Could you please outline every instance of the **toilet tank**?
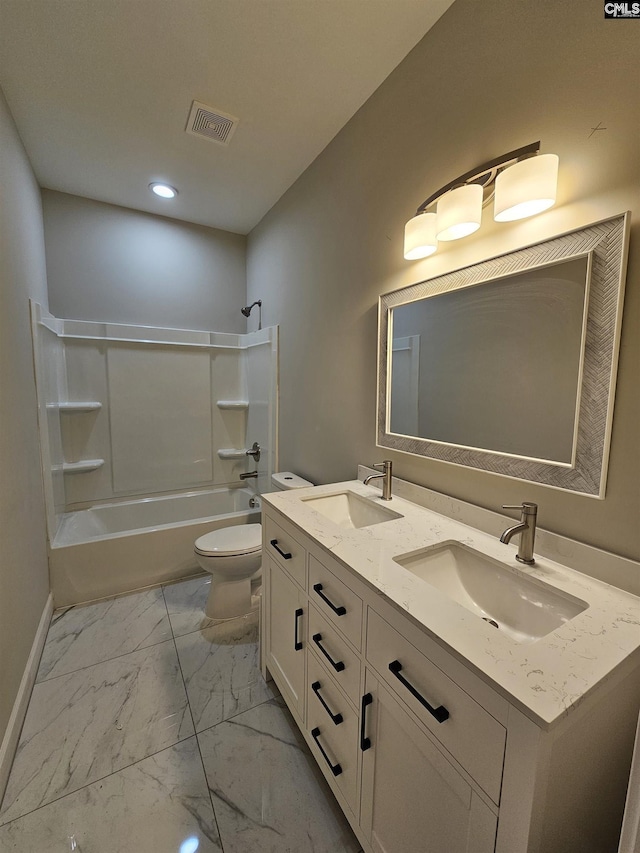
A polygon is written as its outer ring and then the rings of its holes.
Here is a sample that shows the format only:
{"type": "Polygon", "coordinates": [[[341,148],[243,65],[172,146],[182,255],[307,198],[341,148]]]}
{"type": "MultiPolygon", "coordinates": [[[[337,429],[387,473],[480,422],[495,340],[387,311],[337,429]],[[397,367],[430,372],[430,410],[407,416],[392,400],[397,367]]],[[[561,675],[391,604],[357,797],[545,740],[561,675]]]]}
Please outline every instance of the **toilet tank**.
{"type": "Polygon", "coordinates": [[[278,472],[273,474],[271,479],[273,491],[282,491],[292,489],[297,489],[311,487],[315,485],[307,480],[291,472],[278,472]]]}

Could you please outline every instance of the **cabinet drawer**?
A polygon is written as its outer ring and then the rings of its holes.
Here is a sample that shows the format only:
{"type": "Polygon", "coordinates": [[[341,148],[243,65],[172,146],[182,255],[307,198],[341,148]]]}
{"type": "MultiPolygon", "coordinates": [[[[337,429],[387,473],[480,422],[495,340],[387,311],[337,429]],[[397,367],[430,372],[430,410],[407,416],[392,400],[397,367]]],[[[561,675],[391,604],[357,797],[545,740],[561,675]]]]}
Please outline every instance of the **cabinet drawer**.
{"type": "Polygon", "coordinates": [[[267,515],[265,522],[264,545],[263,543],[264,552],[280,564],[297,582],[301,587],[306,588],[306,550],[291,534],[267,515]]]}
{"type": "Polygon", "coordinates": [[[356,707],[359,701],[360,681],[360,659],[357,653],[353,651],[343,637],[311,606],[308,613],[308,648],[313,649],[335,682],[339,684],[356,707]]]}
{"type": "Polygon", "coordinates": [[[369,608],[368,615],[366,656],[368,660],[395,693],[497,804],[499,802],[506,733],[505,728],[373,610],[369,608]]]}
{"type": "Polygon", "coordinates": [[[355,712],[315,658],[309,654],[308,660],[307,729],[313,741],[312,748],[315,758],[325,774],[340,790],[353,813],[357,815],[358,718],[355,712]]]}
{"type": "Polygon", "coordinates": [[[362,600],[355,593],[314,557],[310,554],[309,563],[309,593],[310,601],[315,605],[325,618],[343,633],[356,649],[361,650],[362,618],[362,600]]]}

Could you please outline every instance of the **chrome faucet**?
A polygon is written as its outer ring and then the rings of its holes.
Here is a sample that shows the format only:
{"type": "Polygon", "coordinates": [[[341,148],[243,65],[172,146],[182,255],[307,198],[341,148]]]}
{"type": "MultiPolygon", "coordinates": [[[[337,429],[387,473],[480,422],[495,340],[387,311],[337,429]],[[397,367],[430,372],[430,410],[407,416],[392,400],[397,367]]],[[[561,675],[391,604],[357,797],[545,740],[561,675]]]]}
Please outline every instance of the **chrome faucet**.
{"type": "Polygon", "coordinates": [[[239,475],[240,480],[245,480],[258,477],[258,472],[257,470],[252,472],[247,473],[243,473],[239,475]]]}
{"type": "Polygon", "coordinates": [[[520,505],[509,505],[503,506],[503,509],[517,509],[521,510],[521,518],[520,523],[507,528],[502,534],[500,538],[500,542],[508,544],[514,535],[520,533],[520,540],[516,559],[521,562],[530,565],[535,564],[534,553],[534,544],[536,528],[538,504],[529,502],[524,502],[520,505]]]}
{"type": "Polygon", "coordinates": [[[382,468],[382,474],[373,474],[366,477],[363,482],[365,485],[369,484],[372,480],[382,478],[383,480],[382,497],[383,500],[391,500],[392,498],[391,492],[392,486],[392,461],[386,460],[381,463],[375,463],[370,467],[378,468],[382,468]]]}
{"type": "Polygon", "coordinates": [[[253,443],[252,448],[245,451],[245,456],[252,456],[256,463],[260,462],[261,451],[261,447],[257,441],[253,443]]]}

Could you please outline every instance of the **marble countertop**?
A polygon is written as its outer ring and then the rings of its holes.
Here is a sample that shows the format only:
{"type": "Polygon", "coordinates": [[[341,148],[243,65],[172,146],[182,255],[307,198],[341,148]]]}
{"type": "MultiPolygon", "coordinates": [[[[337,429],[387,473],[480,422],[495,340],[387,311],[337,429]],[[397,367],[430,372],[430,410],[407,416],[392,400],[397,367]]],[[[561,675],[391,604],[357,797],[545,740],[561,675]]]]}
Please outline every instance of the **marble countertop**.
{"type": "Polygon", "coordinates": [[[502,545],[496,537],[394,495],[391,503],[382,501],[379,489],[355,480],[304,489],[263,495],[263,500],[274,508],[417,623],[537,723],[548,729],[572,711],[596,686],[613,677],[622,665],[632,666],[640,664],[640,598],[536,554],[536,564],[528,567],[516,561],[517,544],[502,545]],[[588,604],[588,608],[549,634],[531,643],[521,643],[493,628],[477,616],[394,561],[392,557],[452,540],[458,541],[503,564],[514,573],[539,580],[588,604]],[[403,517],[360,529],[347,529],[339,527],[306,504],[303,498],[334,494],[348,489],[398,513],[403,517]]]}

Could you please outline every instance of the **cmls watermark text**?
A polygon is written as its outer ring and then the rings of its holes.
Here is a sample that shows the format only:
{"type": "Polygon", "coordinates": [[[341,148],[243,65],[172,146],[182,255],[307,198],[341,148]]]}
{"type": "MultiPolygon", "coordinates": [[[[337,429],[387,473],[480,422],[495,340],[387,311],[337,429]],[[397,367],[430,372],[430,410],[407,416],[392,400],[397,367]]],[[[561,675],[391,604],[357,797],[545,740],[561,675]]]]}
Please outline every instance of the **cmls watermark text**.
{"type": "Polygon", "coordinates": [[[604,2],[604,15],[605,19],[620,18],[633,18],[640,19],[640,2],[604,2]]]}

